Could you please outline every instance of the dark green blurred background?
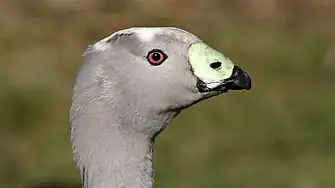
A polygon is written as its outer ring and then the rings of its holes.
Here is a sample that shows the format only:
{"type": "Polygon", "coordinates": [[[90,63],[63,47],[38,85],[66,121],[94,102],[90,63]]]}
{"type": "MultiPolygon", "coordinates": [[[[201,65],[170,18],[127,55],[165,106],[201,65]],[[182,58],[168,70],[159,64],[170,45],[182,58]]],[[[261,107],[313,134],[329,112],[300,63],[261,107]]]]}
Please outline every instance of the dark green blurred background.
{"type": "Polygon", "coordinates": [[[159,138],[155,158],[157,188],[335,188],[335,0],[181,0],[116,0],[112,1],[100,0],[0,0],[0,188],[25,188],[30,186],[63,183],[69,186],[79,187],[79,177],[72,159],[68,119],[71,95],[76,73],[81,61],[81,56],[87,45],[108,35],[119,29],[135,26],[174,26],[183,28],[197,35],[213,47],[223,52],[239,65],[251,73],[253,80],[253,90],[246,92],[233,92],[201,103],[183,112],[159,138]]]}

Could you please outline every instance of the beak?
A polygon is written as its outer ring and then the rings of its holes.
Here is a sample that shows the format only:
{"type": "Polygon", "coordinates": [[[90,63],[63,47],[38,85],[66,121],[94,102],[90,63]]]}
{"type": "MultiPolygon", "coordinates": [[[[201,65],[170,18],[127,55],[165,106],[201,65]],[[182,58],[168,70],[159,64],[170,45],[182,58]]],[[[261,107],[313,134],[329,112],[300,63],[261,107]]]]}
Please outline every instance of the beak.
{"type": "Polygon", "coordinates": [[[221,85],[220,85],[215,89],[218,90],[222,90],[226,91],[231,90],[250,90],[251,88],[251,79],[248,73],[244,71],[239,67],[238,66],[234,66],[232,76],[229,78],[224,80],[221,85]]]}
{"type": "Polygon", "coordinates": [[[200,92],[206,92],[215,91],[226,92],[230,90],[250,90],[251,88],[251,79],[248,73],[244,71],[239,67],[235,65],[233,69],[232,75],[228,78],[224,80],[216,87],[212,89],[209,89],[206,85],[205,83],[200,80],[198,80],[197,86],[200,92]]]}

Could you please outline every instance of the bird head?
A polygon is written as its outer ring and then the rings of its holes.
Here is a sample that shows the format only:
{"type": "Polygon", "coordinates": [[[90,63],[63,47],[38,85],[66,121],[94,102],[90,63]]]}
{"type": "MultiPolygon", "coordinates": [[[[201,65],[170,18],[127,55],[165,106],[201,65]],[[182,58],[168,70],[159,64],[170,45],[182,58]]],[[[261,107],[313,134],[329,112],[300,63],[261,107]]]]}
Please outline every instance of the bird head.
{"type": "Polygon", "coordinates": [[[211,47],[194,35],[182,29],[171,27],[150,27],[144,28],[140,27],[122,30],[115,33],[90,46],[84,55],[85,59],[84,67],[89,71],[85,76],[78,79],[77,85],[85,85],[95,84],[100,86],[95,88],[98,92],[103,94],[107,97],[123,93],[124,96],[133,96],[129,99],[138,105],[145,105],[159,111],[163,111],[186,108],[204,99],[224,93],[230,90],[251,90],[251,80],[249,75],[235,64],[226,56],[211,47]],[[91,75],[89,79],[86,75],[91,75]]]}

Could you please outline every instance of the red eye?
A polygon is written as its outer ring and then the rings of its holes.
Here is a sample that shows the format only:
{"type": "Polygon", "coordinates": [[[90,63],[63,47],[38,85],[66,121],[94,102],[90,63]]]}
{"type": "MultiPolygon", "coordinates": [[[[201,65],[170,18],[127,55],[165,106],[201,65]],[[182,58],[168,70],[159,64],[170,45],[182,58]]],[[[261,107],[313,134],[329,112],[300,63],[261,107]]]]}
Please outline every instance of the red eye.
{"type": "Polygon", "coordinates": [[[152,50],[148,53],[148,54],[146,58],[147,58],[148,62],[152,65],[159,65],[163,63],[167,58],[167,55],[165,53],[160,50],[156,49],[152,50]]]}

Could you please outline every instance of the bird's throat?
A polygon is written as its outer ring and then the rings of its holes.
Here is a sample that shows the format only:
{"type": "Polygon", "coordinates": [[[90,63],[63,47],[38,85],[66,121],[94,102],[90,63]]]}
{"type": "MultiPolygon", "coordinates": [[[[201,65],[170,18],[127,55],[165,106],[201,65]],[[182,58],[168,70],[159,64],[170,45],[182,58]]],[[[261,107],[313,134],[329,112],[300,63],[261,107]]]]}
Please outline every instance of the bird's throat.
{"type": "Polygon", "coordinates": [[[97,101],[93,104],[83,105],[80,109],[73,105],[71,137],[77,165],[81,173],[81,177],[84,188],[151,188],[153,184],[154,172],[153,174],[152,158],[154,143],[158,132],[165,128],[178,113],[154,114],[141,110],[141,113],[137,113],[129,109],[127,117],[125,113],[119,114],[114,110],[99,106],[100,105],[106,105],[97,101]],[[98,111],[95,109],[105,109],[98,111]]]}
{"type": "MultiPolygon", "coordinates": [[[[87,155],[83,162],[78,161],[78,165],[82,172],[82,181],[85,188],[123,188],[127,187],[132,188],[151,188],[153,184],[152,152],[152,144],[146,138],[134,137],[128,140],[124,139],[118,143],[116,142],[107,146],[96,149],[87,155]]],[[[105,138],[103,142],[108,140],[110,138],[105,138]]]]}

